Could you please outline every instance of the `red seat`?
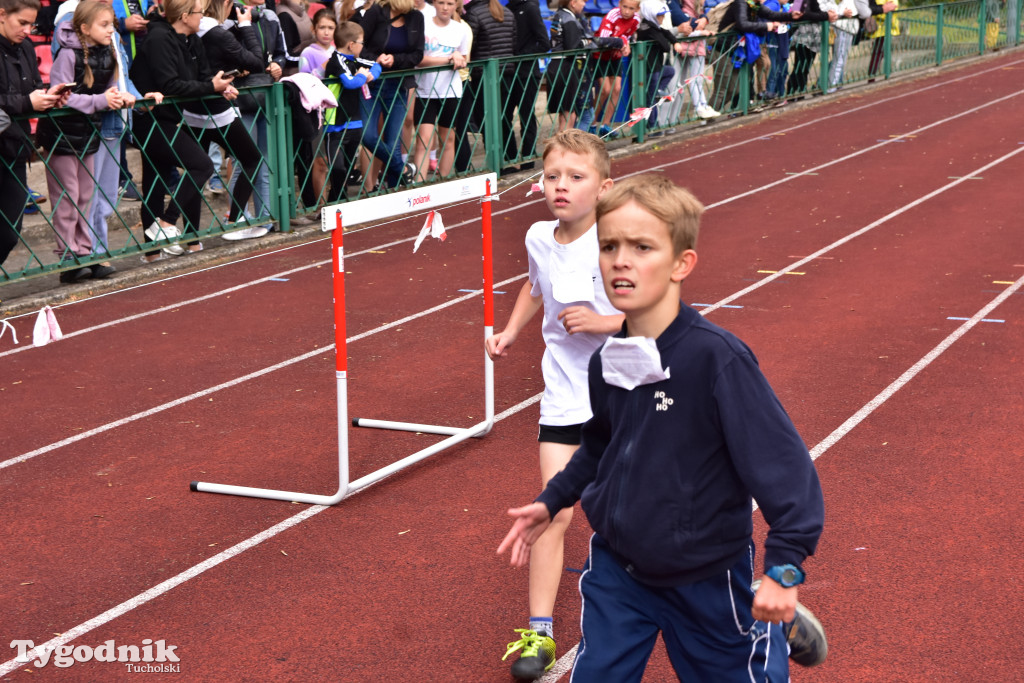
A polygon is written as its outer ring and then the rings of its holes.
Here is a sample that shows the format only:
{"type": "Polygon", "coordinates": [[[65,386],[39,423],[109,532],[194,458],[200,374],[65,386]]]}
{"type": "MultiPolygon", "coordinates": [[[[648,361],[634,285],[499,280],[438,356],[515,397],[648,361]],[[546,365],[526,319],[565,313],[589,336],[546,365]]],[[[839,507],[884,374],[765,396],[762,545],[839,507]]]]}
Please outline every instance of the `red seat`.
{"type": "Polygon", "coordinates": [[[51,47],[49,43],[43,44],[36,44],[34,49],[38,60],[39,69],[42,79],[45,84],[49,84],[49,78],[52,66],[52,60],[51,47]]]}
{"type": "Polygon", "coordinates": [[[322,3],[311,2],[308,6],[307,12],[311,20],[318,11],[325,8],[325,5],[321,4],[322,3]]]}

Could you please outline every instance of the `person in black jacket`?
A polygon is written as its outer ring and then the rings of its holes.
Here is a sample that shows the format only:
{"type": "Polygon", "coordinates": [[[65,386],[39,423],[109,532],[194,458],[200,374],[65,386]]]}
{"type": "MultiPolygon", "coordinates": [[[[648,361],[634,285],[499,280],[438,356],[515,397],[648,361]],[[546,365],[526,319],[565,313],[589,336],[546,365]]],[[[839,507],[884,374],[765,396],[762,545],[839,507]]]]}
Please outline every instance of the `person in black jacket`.
{"type": "Polygon", "coordinates": [[[368,9],[359,22],[364,30],[364,44],[360,58],[381,63],[382,77],[368,85],[371,97],[360,102],[363,121],[363,145],[378,158],[370,177],[376,179],[379,166],[385,165],[384,180],[387,187],[395,187],[402,182],[412,182],[416,172],[414,168],[403,169],[401,134],[408,107],[409,90],[414,86],[413,76],[389,77],[391,71],[416,68],[423,59],[424,45],[424,19],[421,13],[414,9],[413,0],[382,0],[368,9]],[[383,113],[385,123],[378,129],[378,122],[383,113]]]}
{"type": "MultiPolygon", "coordinates": [[[[547,73],[549,81],[547,112],[558,114],[558,132],[576,126],[576,117],[590,105],[593,74],[587,67],[587,59],[580,57],[568,57],[552,60],[548,67],[547,73]]],[[[586,0],[559,0],[559,8],[552,21],[552,52],[585,49],[623,49],[627,43],[625,39],[617,37],[594,37],[590,24],[581,17],[586,0]]]]}
{"type": "MultiPolygon", "coordinates": [[[[511,149],[506,148],[506,158],[530,158],[536,155],[537,123],[534,108],[539,92],[541,74],[537,60],[517,61],[514,81],[508,95],[508,108],[517,107],[521,134],[521,146],[516,150],[514,136],[510,133],[511,149]]],[[[516,40],[514,48],[514,55],[534,55],[548,53],[551,49],[551,42],[541,14],[538,0],[509,0],[507,7],[514,14],[516,25],[516,40]]],[[[529,161],[520,165],[523,170],[534,169],[535,162],[529,161]]]]}
{"type": "MultiPolygon", "coordinates": [[[[465,21],[472,31],[471,61],[476,62],[493,58],[509,57],[513,55],[517,39],[516,22],[510,10],[495,0],[470,0],[465,6],[465,21]]],[[[484,68],[478,67],[471,70],[469,96],[473,106],[473,121],[484,134],[484,145],[489,144],[486,136],[484,102],[484,68]]],[[[515,157],[515,142],[512,122],[515,104],[511,99],[502,97],[504,105],[500,113],[502,157],[504,163],[515,157]]],[[[510,93],[514,86],[515,77],[514,64],[506,63],[501,73],[501,93],[510,93]]],[[[503,173],[513,172],[518,169],[507,166],[501,169],[503,173]]]]}
{"type": "MultiPolygon", "coordinates": [[[[260,153],[265,161],[268,157],[268,133],[267,100],[268,87],[279,80],[287,63],[287,57],[282,30],[275,12],[262,5],[262,0],[250,0],[252,15],[252,26],[261,47],[261,55],[264,67],[262,71],[254,71],[235,79],[233,83],[240,93],[235,103],[242,123],[256,141],[260,153]]],[[[250,219],[269,214],[270,192],[270,178],[268,164],[262,163],[257,170],[254,182],[252,214],[246,209],[245,216],[250,219]]],[[[255,236],[265,228],[269,230],[271,225],[258,226],[224,235],[225,239],[239,239],[255,236]]],[[[233,192],[243,170],[237,165],[233,168],[228,187],[229,191],[233,192]]]]}
{"type": "Polygon", "coordinates": [[[677,677],[687,681],[789,681],[788,649],[796,661],[810,667],[824,661],[828,646],[821,625],[798,604],[798,587],[804,580],[804,563],[815,551],[826,520],[822,489],[809,451],[748,348],[738,337],[711,323],[680,300],[681,286],[697,265],[696,245],[703,206],[695,197],[658,173],[630,177],[605,192],[597,206],[600,275],[611,305],[625,313],[623,328],[590,357],[588,373],[592,418],[582,425],[580,445],[564,468],[550,479],[533,504],[507,511],[516,522],[497,550],[512,549],[511,563],[522,567],[556,515],[579,500],[593,531],[588,562],[580,579],[582,637],[573,667],[572,681],[639,681],[660,633],[677,677]],[[752,585],[755,569],[752,510],[755,499],[769,528],[764,544],[764,575],[755,591],[752,585]]]}
{"type": "Polygon", "coordinates": [[[807,86],[808,74],[821,48],[821,22],[834,22],[838,16],[835,11],[825,12],[820,9],[818,0],[805,0],[804,5],[804,12],[800,26],[795,27],[791,34],[791,42],[794,54],[793,69],[786,82],[786,94],[791,95],[795,94],[799,95],[805,91],[807,86]]]}
{"type": "MultiPolygon", "coordinates": [[[[776,30],[779,23],[794,21],[804,15],[800,12],[775,12],[763,6],[759,0],[754,0],[752,5],[744,0],[734,0],[728,11],[730,17],[723,21],[723,26],[732,23],[731,30],[741,34],[751,34],[763,39],[770,30],[776,30]]],[[[719,111],[725,111],[724,107],[736,108],[738,104],[740,73],[743,64],[737,67],[734,59],[734,69],[724,74],[722,81],[715,84],[714,100],[710,106],[719,111]]],[[[729,49],[736,44],[735,39],[731,41],[721,40],[716,45],[716,49],[729,49]]],[[[816,0],[810,0],[816,5],[816,0]]]]}
{"type": "Polygon", "coordinates": [[[4,262],[19,241],[22,219],[28,195],[26,175],[26,163],[33,151],[29,118],[13,118],[62,106],[71,91],[58,94],[59,84],[55,84],[48,90],[43,89],[37,61],[31,42],[27,40],[40,5],[39,0],[0,0],[0,107],[12,120],[11,125],[0,133],[0,265],[4,262]]]}
{"type": "MultiPolygon", "coordinates": [[[[261,45],[252,21],[253,8],[242,6],[235,15],[236,20],[228,20],[233,11],[232,0],[209,0],[198,31],[211,71],[250,73],[263,73],[266,68],[261,45]]],[[[195,114],[186,108],[186,120],[197,132],[210,131],[206,136],[213,136],[215,143],[224,146],[235,158],[234,168],[243,171],[231,186],[232,204],[228,219],[233,222],[239,219],[252,193],[253,183],[262,157],[253,137],[227,100],[217,99],[200,105],[195,114]],[[228,144],[217,140],[221,134],[228,144]],[[221,130],[219,135],[212,132],[215,128],[221,130]]],[[[229,234],[234,238],[259,238],[268,232],[268,228],[252,226],[229,234]]]]}
{"type": "MultiPolygon", "coordinates": [[[[202,144],[180,127],[182,115],[178,105],[167,103],[134,115],[133,134],[142,152],[144,195],[142,214],[145,235],[151,240],[175,239],[182,234],[175,225],[179,216],[184,218],[185,233],[196,233],[201,217],[201,188],[214,172],[213,164],[205,149],[211,140],[223,137],[219,135],[203,136],[202,144]],[[183,167],[182,181],[176,185],[172,182],[171,169],[183,167]],[[173,190],[172,202],[165,206],[164,193],[173,190]]],[[[130,68],[130,75],[140,92],[161,92],[167,97],[196,98],[219,94],[230,101],[239,94],[222,71],[211,72],[201,40],[197,35],[203,11],[203,0],[166,0],[165,19],[153,18],[149,25],[149,33],[130,68]]],[[[185,252],[181,246],[173,244],[163,249],[174,256],[185,252]]],[[[235,144],[221,142],[237,152],[245,143],[235,136],[235,144]]],[[[158,250],[146,253],[146,261],[155,261],[161,256],[158,250]]],[[[188,251],[202,250],[201,243],[189,242],[188,251]]],[[[244,127],[240,133],[255,148],[244,127]]],[[[191,107],[203,106],[193,101],[191,107]]]]}
{"type": "MultiPolygon", "coordinates": [[[[647,98],[644,106],[652,106],[659,91],[663,90],[675,76],[675,69],[670,63],[666,63],[666,56],[674,53],[681,54],[683,50],[682,43],[676,43],[674,34],[660,25],[662,17],[669,12],[668,6],[661,0],[644,0],[640,7],[641,22],[636,35],[637,41],[649,41],[645,62],[648,81],[647,98]]],[[[650,120],[658,121],[656,114],[652,114],[650,120]]],[[[655,131],[652,136],[662,134],[655,131]]]]}

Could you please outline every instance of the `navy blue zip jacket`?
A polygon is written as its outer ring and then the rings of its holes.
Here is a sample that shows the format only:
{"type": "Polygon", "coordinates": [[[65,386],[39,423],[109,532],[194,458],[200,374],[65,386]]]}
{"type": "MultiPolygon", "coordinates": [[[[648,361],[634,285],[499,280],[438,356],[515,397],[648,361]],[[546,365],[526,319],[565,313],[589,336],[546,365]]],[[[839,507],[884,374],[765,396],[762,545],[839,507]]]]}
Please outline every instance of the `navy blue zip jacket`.
{"type": "Polygon", "coordinates": [[[592,356],[588,370],[593,418],[583,426],[581,446],[564,470],[554,477],[536,501],[546,504],[551,516],[580,500],[593,530],[605,539],[628,572],[640,582],[661,586],[687,585],[727,570],[747,551],[752,532],[752,498],[756,499],[770,528],[765,543],[764,567],[800,563],[815,550],[824,522],[823,497],[816,471],[803,441],[760,370],[750,349],[732,334],[711,323],[684,304],[678,316],[656,341],[663,367],[671,369],[669,379],[627,390],[604,383],[600,350],[592,356]]]}

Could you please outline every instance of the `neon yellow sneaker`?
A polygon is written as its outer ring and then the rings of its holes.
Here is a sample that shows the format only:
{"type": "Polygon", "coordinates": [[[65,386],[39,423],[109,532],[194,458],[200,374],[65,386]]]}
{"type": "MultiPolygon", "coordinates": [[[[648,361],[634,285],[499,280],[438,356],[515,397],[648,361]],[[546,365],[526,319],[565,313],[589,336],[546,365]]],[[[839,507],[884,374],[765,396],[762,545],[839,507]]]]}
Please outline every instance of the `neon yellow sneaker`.
{"type": "Polygon", "coordinates": [[[521,650],[520,658],[513,663],[511,670],[512,676],[518,680],[525,681],[532,681],[539,678],[554,666],[556,648],[555,641],[550,637],[538,634],[532,630],[526,629],[514,629],[522,636],[519,640],[509,643],[503,661],[514,652],[521,650]]]}

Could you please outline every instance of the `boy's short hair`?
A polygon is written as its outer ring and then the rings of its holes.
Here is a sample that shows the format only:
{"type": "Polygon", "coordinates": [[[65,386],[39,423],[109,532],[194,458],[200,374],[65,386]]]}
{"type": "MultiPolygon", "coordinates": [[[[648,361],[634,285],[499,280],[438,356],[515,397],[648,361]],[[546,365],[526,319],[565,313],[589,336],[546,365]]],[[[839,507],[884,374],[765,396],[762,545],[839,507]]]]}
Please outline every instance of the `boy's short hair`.
{"type": "Polygon", "coordinates": [[[345,47],[351,42],[359,39],[363,34],[363,29],[361,25],[352,21],[344,21],[337,24],[334,34],[334,41],[336,48],[340,49],[345,47]]]}
{"type": "Polygon", "coordinates": [[[675,255],[696,247],[701,217],[704,210],[703,204],[691,193],[660,174],[643,174],[618,182],[603,194],[597,205],[596,213],[598,222],[604,216],[631,201],[666,224],[672,241],[675,255]]]}
{"type": "Polygon", "coordinates": [[[610,178],[610,160],[605,143],[601,138],[593,134],[577,129],[567,129],[547,139],[545,143],[542,161],[546,161],[549,154],[556,150],[584,155],[590,155],[594,166],[602,180],[610,178]]]}

